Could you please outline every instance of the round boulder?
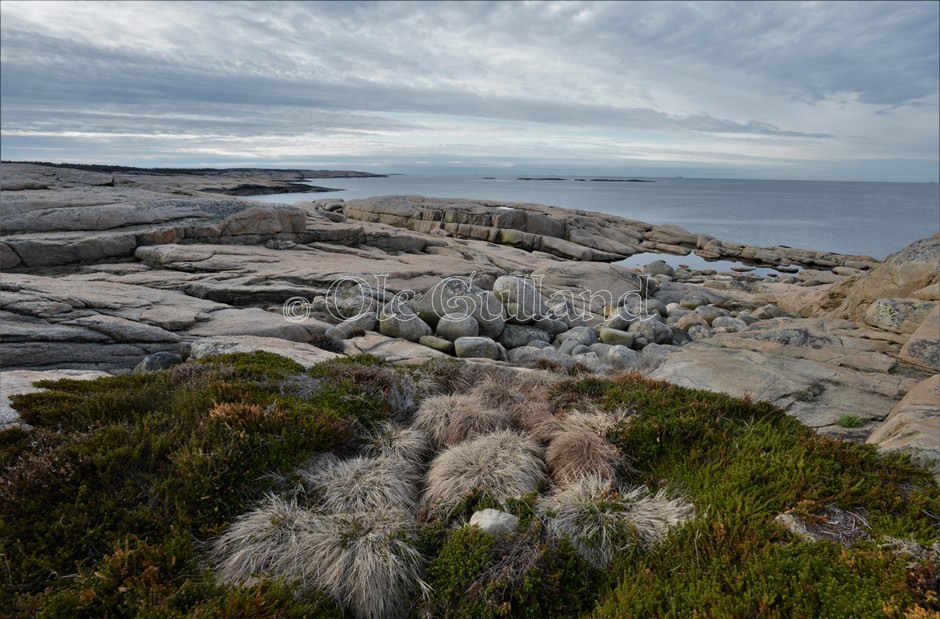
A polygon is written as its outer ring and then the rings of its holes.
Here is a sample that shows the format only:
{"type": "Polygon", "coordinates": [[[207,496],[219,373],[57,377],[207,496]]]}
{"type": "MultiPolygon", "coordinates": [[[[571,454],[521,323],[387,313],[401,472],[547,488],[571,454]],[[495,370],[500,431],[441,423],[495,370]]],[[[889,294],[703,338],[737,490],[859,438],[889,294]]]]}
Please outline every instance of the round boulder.
{"type": "Polygon", "coordinates": [[[498,343],[491,339],[486,337],[462,337],[455,340],[454,344],[457,357],[462,358],[485,358],[494,360],[498,360],[505,354],[503,348],[498,343]]]}
{"type": "Polygon", "coordinates": [[[436,334],[439,337],[453,342],[462,337],[476,337],[479,333],[479,324],[474,317],[470,315],[448,314],[439,319],[437,327],[436,334]]]}

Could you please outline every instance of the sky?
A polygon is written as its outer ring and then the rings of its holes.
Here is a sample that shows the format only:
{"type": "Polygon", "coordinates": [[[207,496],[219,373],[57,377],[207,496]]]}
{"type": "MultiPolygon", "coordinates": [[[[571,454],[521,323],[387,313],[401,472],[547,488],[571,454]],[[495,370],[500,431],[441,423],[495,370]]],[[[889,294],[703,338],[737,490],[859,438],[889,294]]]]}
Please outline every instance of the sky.
{"type": "Polygon", "coordinates": [[[245,166],[355,169],[387,173],[521,173],[936,182],[940,173],[940,8],[939,2],[599,2],[362,2],[27,2],[0,2],[0,155],[3,159],[152,166],[245,166]]]}

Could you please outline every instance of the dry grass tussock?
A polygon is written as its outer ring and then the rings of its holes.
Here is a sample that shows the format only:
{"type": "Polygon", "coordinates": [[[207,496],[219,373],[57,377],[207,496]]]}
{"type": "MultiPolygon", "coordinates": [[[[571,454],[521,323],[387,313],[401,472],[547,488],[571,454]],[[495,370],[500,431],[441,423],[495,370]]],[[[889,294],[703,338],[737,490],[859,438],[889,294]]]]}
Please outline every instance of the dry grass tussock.
{"type": "Polygon", "coordinates": [[[409,462],[416,472],[422,470],[433,452],[428,435],[422,430],[410,427],[404,427],[391,422],[385,422],[366,435],[364,444],[361,451],[363,455],[374,458],[397,458],[409,462]]]}
{"type": "Polygon", "coordinates": [[[617,409],[613,411],[604,411],[597,409],[591,409],[584,411],[574,409],[558,415],[547,417],[540,421],[536,421],[531,429],[532,434],[541,440],[548,442],[565,432],[576,431],[583,431],[590,432],[603,437],[615,426],[630,416],[633,412],[626,409],[617,409]]]}
{"type": "Polygon", "coordinates": [[[381,509],[395,509],[411,512],[416,508],[418,480],[413,464],[407,460],[391,457],[367,457],[359,456],[343,460],[331,455],[325,455],[312,460],[298,470],[306,489],[318,497],[320,508],[329,513],[348,513],[369,512],[381,509]]]}
{"type": "Polygon", "coordinates": [[[312,584],[325,591],[339,601],[355,618],[378,619],[405,617],[409,610],[409,600],[416,591],[428,589],[422,578],[426,561],[414,545],[417,534],[412,519],[402,512],[378,510],[370,513],[348,514],[337,514],[324,518],[320,527],[301,539],[302,547],[300,552],[308,567],[312,584]]]}
{"type": "Polygon", "coordinates": [[[449,446],[483,435],[502,430],[507,430],[512,426],[509,414],[501,410],[481,407],[474,410],[463,408],[455,412],[451,418],[446,433],[444,443],[449,446]]]}
{"type": "Polygon", "coordinates": [[[670,498],[662,491],[654,494],[642,487],[618,490],[612,482],[597,475],[588,475],[559,489],[540,503],[539,511],[551,536],[569,539],[579,554],[597,568],[607,567],[617,552],[632,544],[648,547],[662,540],[670,528],[692,517],[693,507],[683,500],[670,498]]]}
{"type": "Polygon", "coordinates": [[[547,443],[558,433],[556,425],[558,423],[549,403],[541,400],[530,400],[524,404],[516,407],[509,413],[514,427],[531,435],[543,443],[547,443]]]}
{"type": "Polygon", "coordinates": [[[406,616],[409,610],[409,600],[417,590],[427,590],[422,578],[425,560],[414,546],[416,532],[410,515],[394,510],[378,510],[367,513],[330,515],[304,510],[295,503],[280,501],[272,496],[265,504],[238,519],[224,534],[215,540],[210,557],[222,582],[245,585],[259,573],[300,583],[301,588],[315,588],[325,591],[346,608],[352,616],[367,619],[380,619],[406,616]]]}
{"type": "Polygon", "coordinates": [[[549,388],[557,381],[545,372],[530,372],[514,371],[499,367],[490,367],[470,392],[483,406],[505,410],[512,414],[534,401],[547,401],[549,388]]]}
{"type": "Polygon", "coordinates": [[[428,384],[434,386],[428,390],[429,394],[447,395],[464,393],[470,390],[475,383],[478,371],[473,365],[448,357],[436,357],[425,364],[422,369],[423,374],[427,377],[428,384]]]}
{"type": "Polygon", "coordinates": [[[543,449],[531,437],[509,430],[503,430],[482,436],[456,445],[443,452],[433,461],[427,474],[424,500],[429,506],[437,508],[455,504],[475,493],[481,493],[499,501],[537,490],[547,482],[544,463],[541,458],[543,449]]]}
{"type": "Polygon", "coordinates": [[[545,453],[545,460],[548,466],[552,480],[556,485],[562,485],[589,475],[594,475],[604,479],[615,480],[623,464],[621,454],[611,443],[592,432],[580,429],[564,431],[551,441],[545,453]]]}
{"type": "Polygon", "coordinates": [[[300,539],[318,525],[317,516],[302,507],[294,500],[287,500],[271,495],[259,507],[241,516],[220,536],[212,542],[209,558],[220,581],[227,584],[242,585],[249,583],[258,575],[283,577],[289,580],[299,579],[303,573],[304,566],[296,563],[294,554],[300,539]]]}
{"type": "Polygon", "coordinates": [[[492,419],[494,415],[484,413],[485,407],[476,399],[469,395],[445,395],[428,397],[420,405],[412,420],[412,427],[425,432],[435,450],[439,450],[447,445],[457,434],[453,427],[455,418],[462,418],[461,426],[466,427],[469,423],[468,418],[478,414],[492,419]]]}

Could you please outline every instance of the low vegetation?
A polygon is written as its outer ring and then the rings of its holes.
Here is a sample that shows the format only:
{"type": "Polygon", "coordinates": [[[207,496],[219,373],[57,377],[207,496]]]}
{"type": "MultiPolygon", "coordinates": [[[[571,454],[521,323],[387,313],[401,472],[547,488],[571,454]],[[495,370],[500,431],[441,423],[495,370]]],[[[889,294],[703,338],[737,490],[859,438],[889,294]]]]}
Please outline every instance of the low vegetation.
{"type": "Polygon", "coordinates": [[[441,359],[413,368],[390,367],[368,357],[339,358],[307,369],[273,354],[211,356],[156,373],[44,384],[46,391],[13,398],[13,404],[33,429],[0,432],[0,614],[17,616],[284,617],[695,617],[926,617],[938,612],[940,493],[928,475],[900,456],[881,457],[873,448],[819,437],[771,405],[671,386],[629,374],[605,378],[525,373],[441,359]],[[494,535],[465,524],[474,512],[487,507],[509,512],[520,522],[516,532],[494,535]],[[786,529],[776,517],[783,513],[820,531],[838,522],[852,523],[853,531],[810,543],[786,529]]]}

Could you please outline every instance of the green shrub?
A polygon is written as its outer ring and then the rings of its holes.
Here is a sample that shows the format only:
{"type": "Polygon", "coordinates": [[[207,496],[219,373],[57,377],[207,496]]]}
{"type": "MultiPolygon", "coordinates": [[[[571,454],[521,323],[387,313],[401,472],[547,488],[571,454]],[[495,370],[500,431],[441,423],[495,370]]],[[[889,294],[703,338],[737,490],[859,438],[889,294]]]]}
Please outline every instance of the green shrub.
{"type": "Polygon", "coordinates": [[[836,424],[842,427],[849,428],[857,428],[862,426],[863,424],[862,420],[856,415],[842,415],[836,422],[836,424]]]}
{"type": "Polygon", "coordinates": [[[289,589],[274,583],[258,585],[253,593],[218,587],[198,567],[201,550],[191,543],[218,534],[226,524],[280,482],[271,472],[291,470],[313,454],[349,446],[358,427],[382,417],[388,406],[360,407],[363,389],[338,380],[310,399],[281,395],[275,386],[288,375],[303,371],[300,365],[272,354],[258,353],[217,356],[190,362],[167,371],[83,381],[67,380],[42,384],[48,391],[14,397],[14,406],[35,429],[27,434],[18,429],[0,434],[0,551],[7,571],[0,612],[27,609],[57,614],[56,608],[75,608],[69,615],[214,615],[213,609],[303,615],[318,607],[335,614],[335,606],[294,596],[289,589]],[[114,593],[107,566],[122,564],[120,591],[114,593]]]}

